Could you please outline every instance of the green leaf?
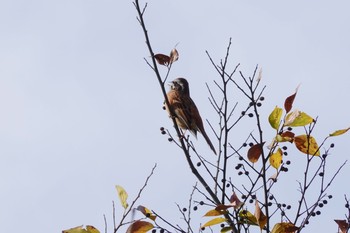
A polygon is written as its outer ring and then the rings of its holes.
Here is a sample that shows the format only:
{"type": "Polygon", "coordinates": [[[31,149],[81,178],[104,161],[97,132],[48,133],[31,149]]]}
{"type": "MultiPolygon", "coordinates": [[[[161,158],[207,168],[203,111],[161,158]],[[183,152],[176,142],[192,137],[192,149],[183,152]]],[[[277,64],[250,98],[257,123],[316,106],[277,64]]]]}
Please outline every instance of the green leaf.
{"type": "Polygon", "coordinates": [[[128,206],[127,200],[128,196],[127,192],[125,190],[122,186],[116,185],[116,187],[118,194],[119,198],[124,209],[126,209],[128,206]]]}
{"type": "Polygon", "coordinates": [[[343,134],[347,132],[350,128],[349,126],[349,128],[338,130],[337,130],[330,134],[328,135],[332,137],[333,136],[338,136],[343,134]]]}
{"type": "Polygon", "coordinates": [[[282,115],[283,109],[276,106],[274,110],[270,114],[268,119],[271,126],[273,128],[277,130],[280,124],[281,119],[282,115]]]}
{"type": "Polygon", "coordinates": [[[285,126],[295,127],[308,125],[309,124],[313,122],[314,120],[312,117],[303,112],[297,110],[290,113],[286,116],[285,126]]]}

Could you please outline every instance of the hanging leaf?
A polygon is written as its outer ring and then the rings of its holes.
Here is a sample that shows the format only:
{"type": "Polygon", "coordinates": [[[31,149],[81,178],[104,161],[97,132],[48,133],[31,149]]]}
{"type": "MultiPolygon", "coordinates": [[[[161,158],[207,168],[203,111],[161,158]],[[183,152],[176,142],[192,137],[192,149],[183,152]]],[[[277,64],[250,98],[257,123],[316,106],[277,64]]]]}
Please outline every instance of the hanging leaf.
{"type": "Polygon", "coordinates": [[[293,132],[289,131],[286,131],[281,134],[280,135],[282,139],[281,142],[287,142],[285,141],[292,142],[293,142],[295,134],[293,132]]]}
{"type": "Polygon", "coordinates": [[[87,232],[90,233],[99,233],[101,232],[94,227],[95,226],[87,225],[86,228],[87,232]]]}
{"type": "Polygon", "coordinates": [[[267,222],[267,218],[261,210],[259,206],[259,204],[258,200],[256,200],[255,205],[255,211],[254,216],[256,217],[258,224],[259,225],[261,230],[263,229],[267,222]]]}
{"type": "Polygon", "coordinates": [[[174,48],[174,50],[173,48],[170,54],[169,64],[173,64],[172,63],[178,60],[179,56],[179,55],[178,51],[174,48]]]}
{"type": "Polygon", "coordinates": [[[154,221],[155,221],[155,220],[157,216],[152,213],[152,211],[151,211],[147,208],[141,205],[140,204],[137,208],[137,210],[144,214],[145,216],[146,217],[154,221]]]}
{"type": "Polygon", "coordinates": [[[265,142],[261,144],[256,144],[251,147],[248,151],[247,156],[250,162],[254,163],[258,161],[261,154],[262,154],[263,150],[263,146],[265,142]]]}
{"type": "Polygon", "coordinates": [[[243,204],[243,201],[242,203],[234,192],[230,198],[230,204],[236,209],[240,208],[243,204]]]}
{"type": "Polygon", "coordinates": [[[150,230],[154,228],[153,224],[150,223],[145,221],[137,220],[129,226],[126,232],[127,233],[145,233],[150,230]]]}
{"type": "Polygon", "coordinates": [[[278,147],[277,151],[270,156],[269,159],[271,166],[272,166],[277,169],[279,168],[282,162],[282,156],[283,154],[281,149],[279,148],[278,147]]]}
{"type": "Polygon", "coordinates": [[[347,233],[348,229],[349,229],[349,225],[347,221],[348,220],[333,220],[338,224],[339,230],[340,228],[341,233],[347,233]]]}
{"type": "Polygon", "coordinates": [[[285,126],[289,126],[293,127],[304,126],[309,124],[313,122],[314,120],[314,119],[305,113],[297,110],[294,111],[290,113],[286,116],[285,126]]]}
{"type": "Polygon", "coordinates": [[[126,209],[128,206],[127,200],[128,196],[127,192],[125,190],[122,186],[116,185],[116,187],[118,194],[119,198],[124,209],[126,209]]]}
{"type": "Polygon", "coordinates": [[[259,71],[257,79],[257,82],[260,82],[262,78],[262,68],[260,68],[259,71]]]}
{"type": "Polygon", "coordinates": [[[350,127],[348,128],[334,131],[333,133],[329,134],[329,136],[338,136],[343,134],[347,132],[350,128],[350,127]]]}
{"type": "Polygon", "coordinates": [[[255,216],[250,212],[246,210],[242,210],[239,212],[239,216],[241,223],[244,223],[250,225],[258,225],[258,222],[255,216]]]}
{"type": "Polygon", "coordinates": [[[306,154],[315,155],[313,156],[318,156],[320,155],[320,151],[317,143],[314,137],[306,135],[299,135],[294,138],[294,142],[298,150],[306,154]]]}
{"type": "Polygon", "coordinates": [[[273,128],[277,130],[278,130],[281,120],[283,110],[281,110],[283,109],[276,106],[272,112],[270,114],[268,119],[271,126],[273,128]]]}
{"type": "Polygon", "coordinates": [[[215,218],[207,222],[203,225],[200,227],[202,228],[215,225],[219,224],[223,222],[226,222],[226,219],[222,217],[217,217],[219,218],[215,218]]]}
{"type": "Polygon", "coordinates": [[[172,59],[168,56],[163,54],[157,54],[155,55],[154,56],[154,57],[159,64],[161,65],[168,66],[170,63],[170,59],[172,59]]]}
{"type": "Polygon", "coordinates": [[[226,209],[222,208],[221,210],[219,206],[219,209],[215,209],[217,208],[208,211],[204,216],[205,217],[219,216],[224,214],[227,213],[226,209]]]}
{"type": "Polygon", "coordinates": [[[297,227],[293,224],[292,223],[282,222],[283,223],[279,223],[275,224],[271,232],[272,233],[293,233],[299,229],[299,227],[297,227]]]}

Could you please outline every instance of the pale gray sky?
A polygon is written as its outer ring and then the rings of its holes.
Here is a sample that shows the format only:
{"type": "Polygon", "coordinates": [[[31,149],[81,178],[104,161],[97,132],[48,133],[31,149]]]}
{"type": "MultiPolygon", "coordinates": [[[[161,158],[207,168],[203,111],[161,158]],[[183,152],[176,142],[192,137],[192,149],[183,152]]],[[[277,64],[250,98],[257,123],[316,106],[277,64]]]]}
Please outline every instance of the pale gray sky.
{"type": "MultiPolygon", "coordinates": [[[[133,198],[156,162],[158,167],[140,203],[175,221],[181,219],[174,202],[186,205],[194,180],[180,151],[159,132],[161,126],[171,129],[172,125],[162,107],[163,99],[154,75],[142,58],[149,57],[142,32],[136,20],[136,12],[131,1],[93,0],[1,0],[0,5],[0,151],[0,224],[2,232],[19,232],[24,231],[41,233],[56,232],[82,224],[93,225],[103,231],[103,213],[112,225],[112,200],[118,201],[114,185],[121,184],[133,198]]],[[[313,116],[319,116],[316,138],[321,140],[332,131],[350,126],[350,112],[348,108],[350,80],[348,71],[350,58],[350,3],[346,1],[221,1],[163,1],[149,1],[145,18],[155,52],[167,53],[178,43],[180,59],[173,67],[171,77],[184,76],[190,81],[192,96],[204,117],[214,121],[216,117],[207,100],[206,82],[211,83],[217,76],[205,53],[207,49],[217,61],[224,56],[229,37],[232,37],[231,69],[240,61],[242,71],[249,77],[258,63],[263,68],[263,83],[267,85],[265,100],[261,109],[267,135],[273,135],[267,124],[267,116],[276,104],[282,107],[284,99],[301,83],[295,106],[313,116]]],[[[336,232],[335,218],[343,218],[345,213],[343,195],[350,194],[347,179],[350,174],[348,164],[334,184],[330,192],[335,197],[305,232],[336,232]]],[[[349,134],[330,141],[336,143],[328,166],[335,170],[348,156],[349,134]]],[[[238,146],[254,128],[255,124],[249,123],[234,136],[238,146]]],[[[293,175],[286,183],[294,190],[298,187],[293,175]]],[[[197,144],[204,144],[198,148],[210,152],[203,139],[199,137],[197,144]]],[[[289,169],[297,175],[299,165],[295,162],[289,169]]],[[[205,209],[198,211],[198,221],[205,222],[201,217],[205,209]]],[[[242,102],[238,109],[245,107],[245,100],[235,99],[242,102]]],[[[117,217],[122,211],[117,202],[117,217]]]]}

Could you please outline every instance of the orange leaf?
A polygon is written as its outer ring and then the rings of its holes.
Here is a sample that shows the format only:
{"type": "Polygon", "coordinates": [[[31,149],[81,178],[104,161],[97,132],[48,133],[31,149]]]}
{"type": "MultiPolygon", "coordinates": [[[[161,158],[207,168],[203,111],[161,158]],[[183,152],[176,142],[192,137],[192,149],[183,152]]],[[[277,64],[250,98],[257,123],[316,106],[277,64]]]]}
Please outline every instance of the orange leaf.
{"type": "Polygon", "coordinates": [[[248,156],[249,161],[253,163],[257,162],[259,158],[263,151],[263,146],[265,142],[261,144],[256,144],[251,147],[248,151],[247,158],[248,156]]]}
{"type": "Polygon", "coordinates": [[[159,64],[161,65],[168,66],[170,63],[170,57],[166,55],[162,54],[158,54],[154,55],[154,57],[159,64]]]}
{"type": "Polygon", "coordinates": [[[320,155],[320,151],[317,143],[315,139],[310,135],[299,135],[294,138],[294,142],[298,150],[306,154],[315,155],[313,156],[318,156],[320,155]]]}
{"type": "Polygon", "coordinates": [[[137,220],[139,221],[136,221],[129,226],[126,232],[127,233],[145,233],[150,230],[154,228],[153,224],[150,223],[145,221],[137,220]]]}
{"type": "Polygon", "coordinates": [[[349,225],[347,221],[345,220],[333,220],[338,224],[339,230],[340,228],[341,233],[346,233],[349,228],[349,225]]]}

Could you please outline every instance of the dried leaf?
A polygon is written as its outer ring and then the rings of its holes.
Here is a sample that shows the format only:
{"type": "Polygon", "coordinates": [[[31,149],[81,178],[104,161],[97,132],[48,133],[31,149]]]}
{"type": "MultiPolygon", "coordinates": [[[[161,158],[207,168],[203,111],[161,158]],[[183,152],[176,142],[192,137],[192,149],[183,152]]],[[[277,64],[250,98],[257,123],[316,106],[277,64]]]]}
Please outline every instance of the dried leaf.
{"type": "Polygon", "coordinates": [[[267,218],[263,212],[261,210],[259,206],[259,204],[258,200],[256,200],[255,205],[255,211],[254,216],[256,217],[258,224],[259,225],[261,230],[263,229],[267,222],[267,218]]]}
{"type": "Polygon", "coordinates": [[[339,230],[340,228],[341,233],[347,233],[348,229],[349,229],[349,225],[347,221],[345,220],[333,220],[338,224],[339,230]]]}
{"type": "Polygon", "coordinates": [[[282,222],[283,223],[279,223],[275,224],[271,232],[272,233],[292,233],[298,230],[300,228],[298,227],[297,227],[293,224],[292,223],[282,222]]]}
{"type": "Polygon", "coordinates": [[[279,127],[281,121],[282,113],[283,112],[282,108],[280,108],[276,106],[274,110],[270,114],[268,119],[271,126],[273,128],[277,130],[279,127]]]}
{"type": "Polygon", "coordinates": [[[168,66],[170,63],[170,57],[166,55],[162,54],[158,54],[154,55],[154,57],[159,64],[161,65],[168,66]]]}
{"type": "Polygon", "coordinates": [[[295,134],[293,132],[289,131],[287,131],[283,132],[280,136],[282,137],[282,142],[287,142],[285,141],[292,142],[293,142],[295,134]]]}
{"type": "Polygon", "coordinates": [[[215,218],[207,222],[203,225],[200,227],[202,228],[215,225],[219,224],[223,222],[226,222],[226,219],[222,217],[217,217],[219,218],[215,218]]]}
{"type": "Polygon", "coordinates": [[[157,216],[153,214],[152,211],[151,211],[147,208],[141,205],[140,204],[137,208],[137,210],[144,214],[145,216],[146,217],[154,221],[155,221],[156,217],[157,216]]]}
{"type": "Polygon", "coordinates": [[[124,209],[126,209],[128,206],[127,200],[128,196],[127,192],[125,190],[122,186],[116,185],[116,187],[118,194],[119,198],[124,209]]]}
{"type": "Polygon", "coordinates": [[[154,228],[154,225],[150,223],[145,221],[138,220],[134,222],[128,227],[126,233],[145,233],[150,230],[154,228]]]}
{"type": "Polygon", "coordinates": [[[290,113],[286,116],[285,126],[289,126],[293,127],[304,126],[309,124],[313,122],[314,120],[314,119],[305,113],[298,110],[296,110],[290,113]]]}
{"type": "Polygon", "coordinates": [[[278,147],[277,151],[270,156],[269,159],[271,166],[272,166],[277,169],[279,168],[282,162],[282,160],[283,154],[281,149],[279,148],[278,147]]]}
{"type": "Polygon", "coordinates": [[[169,64],[171,64],[179,59],[179,55],[178,51],[174,48],[174,50],[173,48],[170,54],[169,64]]]}
{"type": "Polygon", "coordinates": [[[338,136],[343,134],[347,132],[350,128],[350,127],[348,128],[334,131],[333,133],[329,134],[329,136],[338,136]]]}
{"type": "Polygon", "coordinates": [[[234,192],[230,198],[230,200],[231,206],[232,206],[236,209],[240,208],[243,204],[243,201],[242,203],[234,192]]]}
{"type": "Polygon", "coordinates": [[[294,138],[294,142],[298,150],[306,154],[315,155],[313,156],[318,156],[320,155],[320,151],[317,143],[314,137],[306,135],[300,135],[295,137],[294,138]]]}
{"type": "Polygon", "coordinates": [[[247,156],[250,162],[254,163],[258,161],[263,151],[263,146],[265,142],[261,144],[256,144],[251,147],[248,151],[248,152],[247,156]]]}

